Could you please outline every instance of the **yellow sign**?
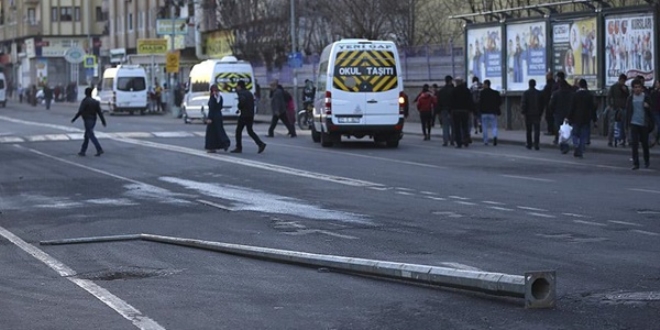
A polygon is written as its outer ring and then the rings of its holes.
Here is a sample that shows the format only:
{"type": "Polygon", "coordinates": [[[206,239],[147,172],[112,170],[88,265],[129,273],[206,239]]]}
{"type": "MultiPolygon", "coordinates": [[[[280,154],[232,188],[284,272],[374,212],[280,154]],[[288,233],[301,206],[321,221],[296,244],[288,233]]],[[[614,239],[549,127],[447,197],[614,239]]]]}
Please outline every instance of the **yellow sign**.
{"type": "Polygon", "coordinates": [[[353,92],[380,92],[392,90],[398,86],[398,76],[396,68],[396,63],[394,55],[391,51],[371,50],[354,50],[339,52],[336,58],[333,79],[333,87],[344,91],[353,92]]]}
{"type": "Polygon", "coordinates": [[[205,47],[205,55],[211,58],[220,58],[227,55],[231,55],[232,51],[230,45],[233,39],[232,35],[230,31],[216,31],[214,32],[206,33],[203,37],[203,44],[205,47]]]}
{"type": "Polygon", "coordinates": [[[163,55],[167,53],[168,49],[168,44],[166,39],[137,39],[137,53],[140,55],[163,55]]]}
{"type": "Polygon", "coordinates": [[[179,52],[168,52],[166,58],[166,73],[177,73],[179,72],[179,68],[180,58],[179,52]]]}

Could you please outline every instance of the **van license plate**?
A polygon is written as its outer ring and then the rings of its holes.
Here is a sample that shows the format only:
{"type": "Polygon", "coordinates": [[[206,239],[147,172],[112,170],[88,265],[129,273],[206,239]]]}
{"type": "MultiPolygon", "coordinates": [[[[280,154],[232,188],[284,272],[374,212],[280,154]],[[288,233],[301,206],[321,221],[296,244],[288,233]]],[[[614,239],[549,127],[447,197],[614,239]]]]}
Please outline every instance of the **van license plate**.
{"type": "Polygon", "coordinates": [[[356,117],[339,117],[337,118],[339,123],[360,123],[360,119],[362,118],[356,117]]]}

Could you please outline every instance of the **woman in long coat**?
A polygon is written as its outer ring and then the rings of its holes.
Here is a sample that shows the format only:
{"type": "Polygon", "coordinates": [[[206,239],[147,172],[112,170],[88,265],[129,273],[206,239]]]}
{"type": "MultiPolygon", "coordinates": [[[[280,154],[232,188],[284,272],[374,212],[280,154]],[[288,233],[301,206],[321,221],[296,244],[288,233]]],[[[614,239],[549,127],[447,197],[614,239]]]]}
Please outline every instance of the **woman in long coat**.
{"type": "Polygon", "coordinates": [[[206,120],[207,126],[205,140],[205,148],[208,153],[214,153],[219,149],[223,149],[227,151],[231,143],[229,138],[226,133],[223,124],[222,107],[223,109],[223,100],[220,94],[217,86],[213,85],[211,88],[211,95],[208,102],[208,114],[206,120]]]}

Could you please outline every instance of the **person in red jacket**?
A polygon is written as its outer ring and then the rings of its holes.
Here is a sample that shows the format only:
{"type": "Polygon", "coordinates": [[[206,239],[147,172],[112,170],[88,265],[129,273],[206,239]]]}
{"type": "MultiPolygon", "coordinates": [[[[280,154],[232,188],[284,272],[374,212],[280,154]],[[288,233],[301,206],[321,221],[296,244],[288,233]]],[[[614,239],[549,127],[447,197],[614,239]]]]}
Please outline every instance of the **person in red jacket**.
{"type": "Polygon", "coordinates": [[[433,120],[433,110],[437,101],[436,97],[429,89],[429,85],[425,84],[420,94],[415,99],[421,122],[425,141],[430,140],[431,129],[433,120]]]}

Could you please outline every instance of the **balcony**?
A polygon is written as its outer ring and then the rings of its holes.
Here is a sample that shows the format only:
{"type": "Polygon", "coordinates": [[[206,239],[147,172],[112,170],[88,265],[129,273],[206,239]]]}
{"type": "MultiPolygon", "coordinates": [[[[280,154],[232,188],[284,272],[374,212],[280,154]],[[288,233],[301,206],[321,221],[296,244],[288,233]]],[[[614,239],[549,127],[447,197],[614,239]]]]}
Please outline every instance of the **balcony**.
{"type": "Polygon", "coordinates": [[[42,33],[42,29],[41,22],[39,21],[27,21],[23,26],[23,36],[34,36],[38,35],[42,33]]]}

